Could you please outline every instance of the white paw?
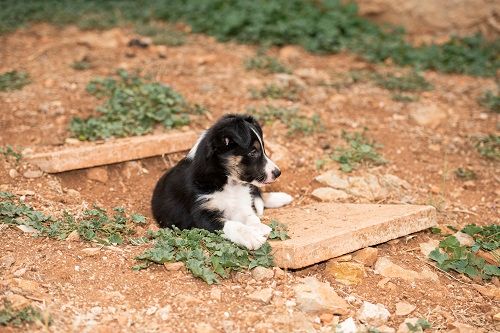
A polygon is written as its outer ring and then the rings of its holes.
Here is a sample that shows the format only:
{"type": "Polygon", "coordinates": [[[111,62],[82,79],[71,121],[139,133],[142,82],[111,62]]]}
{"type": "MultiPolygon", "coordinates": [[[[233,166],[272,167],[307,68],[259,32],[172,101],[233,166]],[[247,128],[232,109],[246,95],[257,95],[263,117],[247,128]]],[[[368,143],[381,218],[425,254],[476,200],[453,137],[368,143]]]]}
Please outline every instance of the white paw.
{"type": "Polygon", "coordinates": [[[267,208],[278,208],[288,204],[292,202],[294,198],[290,195],[286,193],[282,192],[271,192],[269,193],[263,193],[264,206],[267,208]]]}
{"type": "Polygon", "coordinates": [[[250,225],[255,231],[261,235],[262,235],[267,238],[271,232],[272,230],[272,228],[265,224],[261,223],[257,224],[250,225]]]}
{"type": "Polygon", "coordinates": [[[264,212],[264,201],[259,197],[255,197],[254,202],[255,209],[258,216],[262,216],[264,212]]]}
{"type": "Polygon", "coordinates": [[[253,227],[245,225],[239,222],[229,220],[225,222],[223,230],[224,237],[237,244],[245,247],[250,250],[255,250],[261,247],[266,241],[266,237],[258,232],[253,227]]]}

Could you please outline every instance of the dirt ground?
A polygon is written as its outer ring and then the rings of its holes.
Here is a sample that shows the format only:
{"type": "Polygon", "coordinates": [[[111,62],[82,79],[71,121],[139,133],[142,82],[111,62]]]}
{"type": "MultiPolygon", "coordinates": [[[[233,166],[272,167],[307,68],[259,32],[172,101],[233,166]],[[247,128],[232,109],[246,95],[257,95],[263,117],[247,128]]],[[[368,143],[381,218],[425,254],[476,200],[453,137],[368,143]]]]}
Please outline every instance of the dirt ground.
{"type": "MultiPolygon", "coordinates": [[[[379,151],[390,162],[376,168],[361,167],[354,175],[377,172],[394,174],[412,184],[411,197],[405,201],[417,204],[433,204],[438,210],[438,224],[459,227],[472,223],[482,225],[498,223],[500,170],[497,162],[481,158],[471,142],[473,136],[498,132],[498,115],[478,106],[476,99],[486,90],[495,88],[495,80],[429,72],[423,73],[436,89],[421,94],[419,102],[405,104],[391,99],[392,93],[367,82],[339,84],[346,81],[350,70],[365,69],[388,70],[389,65],[374,66],[348,54],[320,56],[292,47],[270,50],[293,70],[292,76],[303,81],[304,86],[297,101],[252,100],[248,88],[262,86],[277,79],[275,75],[266,75],[245,69],[243,60],[255,54],[255,47],[228,43],[219,43],[206,36],[190,35],[185,45],[178,47],[129,48],[126,43],[136,35],[130,30],[119,28],[103,32],[83,32],[74,27],[58,28],[46,25],[39,25],[0,37],[0,72],[16,69],[27,70],[33,81],[21,90],[0,93],[0,144],[35,150],[50,146],[68,145],[68,124],[73,116],[89,116],[101,102],[84,91],[86,85],[93,77],[111,75],[119,67],[151,75],[157,80],[169,84],[190,102],[204,105],[210,112],[195,118],[189,129],[203,129],[224,113],[244,112],[249,107],[267,104],[297,106],[304,115],[320,114],[324,130],[307,136],[301,134],[287,135],[287,128],[279,122],[264,127],[265,139],[286,148],[286,157],[279,162],[284,172],[280,180],[268,189],[289,192],[295,197],[293,206],[315,202],[310,193],[319,186],[314,177],[338,165],[328,160],[321,171],[316,168],[316,160],[327,160],[334,147],[342,144],[341,131],[368,128],[368,135],[384,146],[379,151]],[[445,116],[425,126],[419,125],[409,116],[415,109],[430,104],[435,105],[445,116]],[[459,166],[476,171],[479,178],[466,185],[452,173],[459,166]],[[74,70],[70,65],[85,56],[90,58],[93,68],[83,71],[74,70]]],[[[408,269],[419,270],[426,266],[438,274],[440,281],[391,279],[390,283],[376,285],[384,278],[367,268],[367,275],[358,286],[345,286],[326,273],[324,263],[268,280],[255,281],[249,272],[240,273],[216,286],[209,286],[184,271],[168,271],[161,265],[137,272],[130,269],[135,263],[134,257],[149,246],[104,247],[95,257],[81,252],[92,244],[32,237],[12,227],[0,228],[0,257],[13,256],[16,261],[10,266],[0,266],[0,294],[17,293],[16,279],[37,281],[26,297],[50,314],[53,322],[48,331],[55,332],[300,332],[323,330],[332,320],[304,314],[290,306],[293,295],[292,287],[301,277],[310,275],[331,283],[340,296],[348,298],[353,305],[351,313],[336,319],[342,320],[353,315],[363,300],[383,304],[394,314],[396,302],[404,301],[417,306],[411,317],[428,318],[435,331],[447,331],[452,323],[459,322],[492,332],[500,330],[500,324],[492,319],[500,311],[499,302],[478,293],[468,278],[435,270],[419,251],[419,243],[440,237],[425,231],[378,246],[379,254],[408,269]],[[248,299],[248,293],[266,287],[274,288],[274,296],[270,303],[264,304],[248,299]],[[13,275],[22,268],[27,268],[22,277],[13,275]]],[[[26,201],[38,209],[57,215],[65,209],[76,212],[96,202],[108,209],[119,206],[148,216],[148,226],[137,230],[140,234],[153,227],[149,204],[152,189],[158,177],[184,155],[180,153],[129,163],[105,166],[109,178],[105,183],[89,180],[85,169],[31,179],[22,176],[25,170],[35,168],[25,163],[0,161],[0,190],[26,195],[26,201]],[[20,174],[13,179],[11,169],[20,174]]],[[[392,315],[387,325],[396,329],[406,318],[392,315]]],[[[1,332],[22,332],[27,328],[0,328],[1,332]]],[[[32,325],[29,331],[44,331],[48,328],[32,325]]],[[[482,282],[488,289],[494,284],[482,282]]]]}

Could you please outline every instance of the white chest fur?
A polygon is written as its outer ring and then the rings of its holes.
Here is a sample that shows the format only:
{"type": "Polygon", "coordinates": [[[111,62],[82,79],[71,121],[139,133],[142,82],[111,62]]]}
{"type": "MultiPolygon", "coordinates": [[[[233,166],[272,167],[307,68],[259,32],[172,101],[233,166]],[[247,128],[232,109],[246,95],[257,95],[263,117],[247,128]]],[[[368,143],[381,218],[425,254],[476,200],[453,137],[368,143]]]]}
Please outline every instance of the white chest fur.
{"type": "Polygon", "coordinates": [[[248,216],[256,214],[252,206],[252,197],[249,186],[246,186],[233,180],[229,180],[227,184],[223,187],[222,191],[218,191],[211,194],[201,196],[200,199],[207,201],[202,205],[209,209],[216,209],[222,211],[225,219],[245,223],[248,216]]]}

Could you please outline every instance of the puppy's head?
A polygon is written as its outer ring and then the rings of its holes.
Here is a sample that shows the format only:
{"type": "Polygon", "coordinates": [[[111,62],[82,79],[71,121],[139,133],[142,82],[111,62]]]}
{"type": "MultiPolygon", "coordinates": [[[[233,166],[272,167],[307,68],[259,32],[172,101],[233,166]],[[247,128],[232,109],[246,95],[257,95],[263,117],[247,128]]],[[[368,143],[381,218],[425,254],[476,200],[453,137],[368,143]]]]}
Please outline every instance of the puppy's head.
{"type": "Polygon", "coordinates": [[[279,168],[269,158],[265,152],[262,129],[253,116],[241,115],[227,115],[222,118],[209,130],[212,138],[207,138],[209,141],[209,155],[216,156],[219,161],[224,165],[227,175],[240,181],[246,183],[250,183],[257,186],[261,186],[272,183],[280,176],[281,172],[279,168]]]}

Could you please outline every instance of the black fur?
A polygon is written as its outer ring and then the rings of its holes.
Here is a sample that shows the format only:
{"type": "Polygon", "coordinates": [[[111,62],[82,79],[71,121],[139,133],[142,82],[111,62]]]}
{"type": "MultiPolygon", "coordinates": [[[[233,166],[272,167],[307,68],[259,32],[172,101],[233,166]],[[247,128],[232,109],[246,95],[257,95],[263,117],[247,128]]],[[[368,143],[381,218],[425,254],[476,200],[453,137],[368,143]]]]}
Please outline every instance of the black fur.
{"type": "Polygon", "coordinates": [[[206,131],[205,135],[199,143],[195,154],[193,158],[186,157],[170,170],[163,175],[157,183],[152,196],[152,208],[153,216],[161,227],[169,227],[174,225],[181,229],[197,227],[212,231],[222,229],[224,224],[223,212],[216,210],[209,210],[200,205],[204,202],[197,199],[200,195],[209,194],[222,190],[228,181],[228,176],[236,173],[241,181],[247,185],[254,198],[261,196],[260,189],[249,183],[253,181],[262,182],[267,178],[264,171],[266,160],[265,154],[260,147],[259,141],[252,128],[256,130],[262,139],[262,129],[253,117],[241,115],[226,115],[206,131]],[[237,167],[231,169],[226,165],[231,158],[241,159],[237,167]]]}

